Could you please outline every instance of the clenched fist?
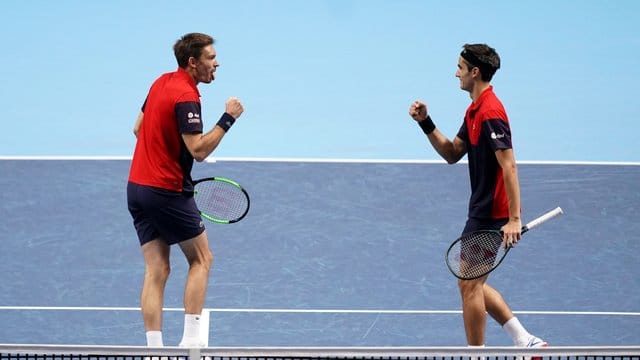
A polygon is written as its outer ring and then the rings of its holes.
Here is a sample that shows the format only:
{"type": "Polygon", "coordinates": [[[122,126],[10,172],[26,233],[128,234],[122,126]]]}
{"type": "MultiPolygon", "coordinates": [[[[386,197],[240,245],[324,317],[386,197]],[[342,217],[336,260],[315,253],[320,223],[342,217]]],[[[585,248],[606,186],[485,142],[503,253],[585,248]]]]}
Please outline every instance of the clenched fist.
{"type": "Polygon", "coordinates": [[[225,112],[232,116],[235,119],[239,118],[242,113],[243,113],[244,109],[241,103],[237,97],[229,97],[225,103],[225,112]]]}
{"type": "Polygon", "coordinates": [[[409,115],[415,120],[419,122],[424,121],[427,117],[428,115],[427,108],[426,104],[418,100],[415,101],[415,102],[411,104],[409,111],[409,115]]]}

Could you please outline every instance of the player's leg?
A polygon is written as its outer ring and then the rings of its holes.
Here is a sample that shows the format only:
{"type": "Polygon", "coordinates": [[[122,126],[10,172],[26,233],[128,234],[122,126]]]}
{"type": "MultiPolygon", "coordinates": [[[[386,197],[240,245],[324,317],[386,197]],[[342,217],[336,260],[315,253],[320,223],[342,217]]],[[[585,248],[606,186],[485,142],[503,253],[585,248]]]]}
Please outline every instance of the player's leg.
{"type": "Polygon", "coordinates": [[[491,317],[495,320],[502,326],[510,319],[514,316],[511,310],[506,302],[499,292],[489,285],[485,283],[483,287],[483,291],[484,299],[486,310],[491,317]]]}
{"type": "MultiPolygon", "coordinates": [[[[141,247],[145,262],[145,271],[143,285],[141,295],[141,306],[143,319],[148,336],[160,336],[161,343],[161,336],[162,324],[162,313],[164,289],[170,272],[170,246],[161,239],[157,238],[153,240],[145,243],[141,247]],[[149,332],[155,332],[150,335],[149,332]]],[[[155,341],[150,341],[155,344],[147,344],[154,346],[160,346],[164,345],[155,341]]]]}
{"type": "Polygon", "coordinates": [[[189,267],[184,293],[185,323],[183,338],[181,342],[181,346],[196,346],[200,344],[200,318],[204,305],[208,283],[209,275],[213,260],[213,256],[208,243],[206,230],[194,238],[179,243],[180,247],[188,261],[189,267]]]}
{"type": "MultiPolygon", "coordinates": [[[[483,287],[488,276],[484,276],[473,280],[458,280],[458,285],[460,292],[462,302],[463,318],[466,336],[468,345],[475,346],[483,346],[485,342],[486,312],[486,308],[483,287]]],[[[473,218],[468,218],[462,233],[463,234],[479,230],[490,229],[492,225],[481,220],[473,218]]]]}
{"type": "Polygon", "coordinates": [[[141,303],[142,315],[145,326],[148,346],[163,346],[162,333],[162,311],[164,290],[170,271],[169,257],[170,253],[170,247],[159,234],[157,227],[158,222],[154,219],[160,215],[157,209],[163,209],[164,197],[148,187],[128,182],[127,189],[127,203],[137,233],[145,263],[145,271],[141,296],[141,303]]]}
{"type": "Polygon", "coordinates": [[[168,244],[178,244],[187,259],[189,267],[184,293],[185,320],[183,338],[179,345],[191,347],[198,347],[202,345],[200,339],[200,317],[202,313],[208,282],[209,271],[211,267],[212,259],[204,224],[199,212],[192,193],[185,192],[164,196],[160,205],[153,208],[155,213],[154,225],[168,244]]]}
{"type": "Polygon", "coordinates": [[[484,345],[484,341],[486,321],[485,299],[484,298],[483,287],[486,277],[473,280],[459,280],[458,284],[461,296],[464,326],[468,345],[476,346],[480,346],[484,345]]]}
{"type": "Polygon", "coordinates": [[[526,329],[514,315],[506,302],[499,292],[489,285],[485,283],[483,288],[486,308],[490,316],[498,322],[512,339],[515,346],[524,347],[546,347],[547,343],[533,335],[529,333],[526,329]]]}
{"type": "Polygon", "coordinates": [[[184,305],[186,313],[196,314],[200,314],[204,306],[205,297],[208,283],[209,274],[213,260],[213,256],[208,243],[207,233],[204,232],[192,239],[181,242],[179,244],[189,264],[189,269],[185,289],[184,305]]]}

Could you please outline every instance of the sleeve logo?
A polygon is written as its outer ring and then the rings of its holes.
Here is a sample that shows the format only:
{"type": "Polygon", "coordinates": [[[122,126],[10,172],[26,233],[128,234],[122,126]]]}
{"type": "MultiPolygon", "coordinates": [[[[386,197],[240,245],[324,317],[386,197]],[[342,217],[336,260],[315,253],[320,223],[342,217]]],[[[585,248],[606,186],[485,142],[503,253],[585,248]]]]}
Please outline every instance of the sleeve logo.
{"type": "Polygon", "coordinates": [[[188,123],[200,123],[200,114],[191,112],[190,111],[187,115],[188,119],[188,123]]]}

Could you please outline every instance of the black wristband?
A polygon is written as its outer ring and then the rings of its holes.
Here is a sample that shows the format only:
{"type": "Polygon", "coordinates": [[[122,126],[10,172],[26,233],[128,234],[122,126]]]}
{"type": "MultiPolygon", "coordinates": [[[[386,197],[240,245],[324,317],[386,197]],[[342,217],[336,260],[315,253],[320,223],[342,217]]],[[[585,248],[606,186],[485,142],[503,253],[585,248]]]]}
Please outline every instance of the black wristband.
{"type": "Polygon", "coordinates": [[[235,118],[229,114],[225,112],[217,123],[218,127],[219,125],[225,132],[229,132],[228,131],[235,122],[235,118]]]}
{"type": "Polygon", "coordinates": [[[425,134],[428,135],[432,133],[435,129],[436,127],[429,115],[427,117],[424,121],[419,121],[418,124],[425,134]]]}

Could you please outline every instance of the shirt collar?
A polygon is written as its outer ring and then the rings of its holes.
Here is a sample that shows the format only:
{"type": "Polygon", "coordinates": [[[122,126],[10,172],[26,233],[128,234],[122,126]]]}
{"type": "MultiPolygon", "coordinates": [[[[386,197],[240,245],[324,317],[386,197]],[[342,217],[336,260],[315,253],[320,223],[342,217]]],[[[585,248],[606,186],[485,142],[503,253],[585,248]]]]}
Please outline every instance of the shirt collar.
{"type": "Polygon", "coordinates": [[[493,87],[491,84],[489,87],[482,92],[476,101],[471,103],[470,109],[474,110],[478,108],[486,97],[491,96],[489,95],[493,93],[493,87]]]}
{"type": "Polygon", "coordinates": [[[180,67],[179,66],[176,72],[176,76],[177,76],[184,79],[191,85],[194,90],[198,95],[200,98],[200,94],[198,90],[197,85],[195,81],[187,71],[180,67]]]}

